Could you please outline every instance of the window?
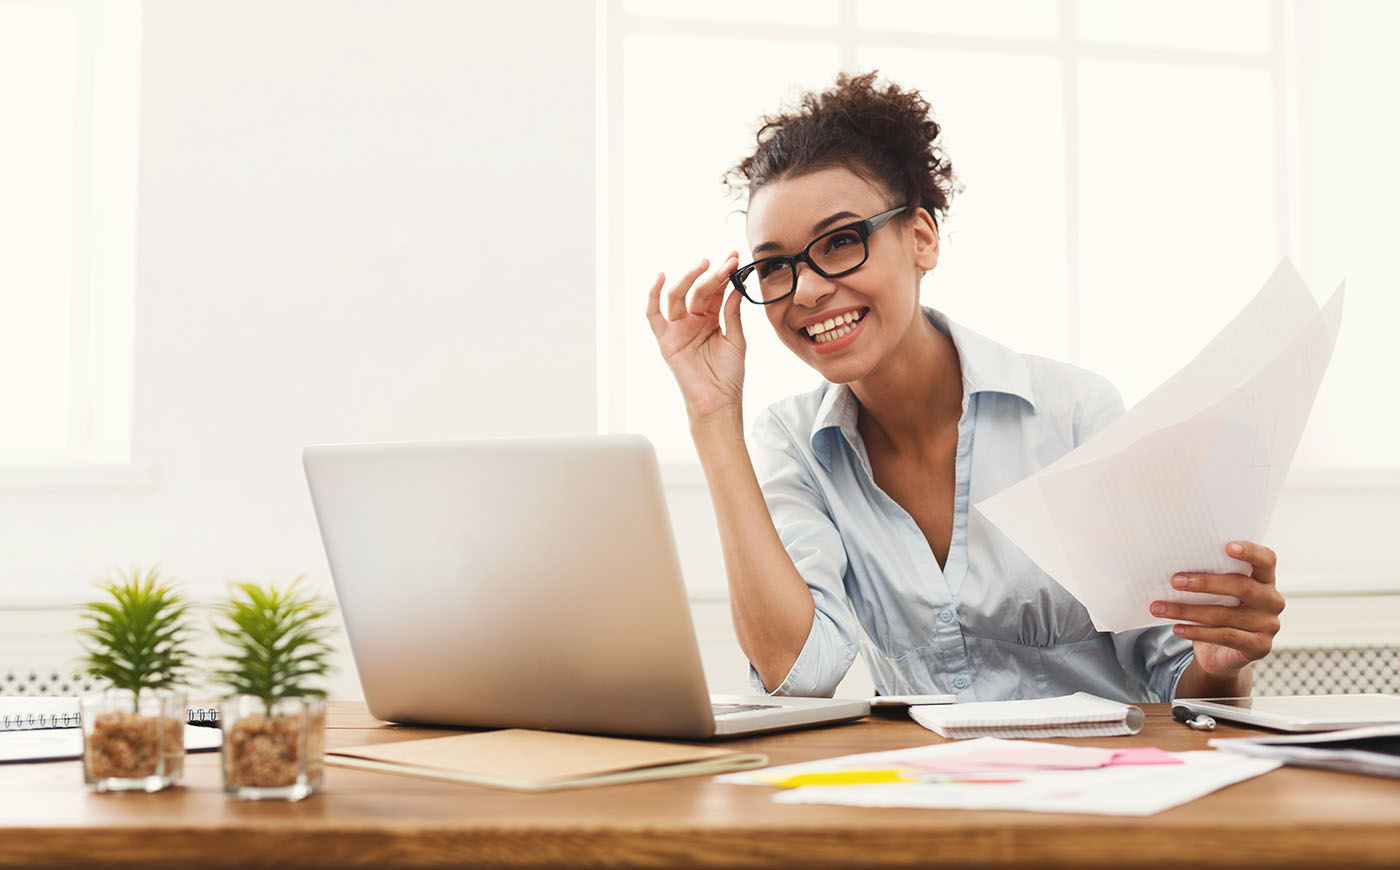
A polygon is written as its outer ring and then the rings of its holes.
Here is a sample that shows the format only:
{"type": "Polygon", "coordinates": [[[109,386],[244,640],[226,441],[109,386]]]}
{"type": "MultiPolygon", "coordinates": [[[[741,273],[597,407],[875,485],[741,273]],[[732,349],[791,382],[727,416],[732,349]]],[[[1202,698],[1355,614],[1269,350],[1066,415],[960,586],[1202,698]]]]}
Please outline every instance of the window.
{"type": "Polygon", "coordinates": [[[130,461],[132,290],[134,284],[137,117],[139,61],[139,5],[133,0],[0,0],[0,114],[6,130],[0,141],[0,402],[6,412],[0,430],[0,466],[119,465],[130,461]]]}
{"type": "MultiPolygon", "coordinates": [[[[609,429],[644,432],[673,462],[693,459],[680,398],[642,316],[643,295],[657,271],[680,274],[703,255],[715,260],[733,247],[746,252],[742,203],[725,197],[719,175],[751,150],[756,119],[804,89],[829,85],[837,70],[880,70],[883,77],[923,91],[944,131],[944,145],[965,188],[944,225],[944,257],[923,284],[924,299],[954,319],[1019,350],[1068,360],[1108,375],[1130,405],[1189,360],[1257,290],[1282,256],[1290,255],[1324,298],[1341,278],[1299,235],[1299,198],[1322,187],[1308,180],[1345,171],[1344,162],[1304,164],[1296,147],[1298,16],[1328,16],[1314,4],[1301,10],[1283,0],[1161,3],[1117,0],[1000,0],[971,4],[942,0],[844,0],[798,4],[682,3],[665,0],[613,0],[607,8],[610,273],[606,294],[602,418],[609,429]]],[[[1392,466],[1400,419],[1394,403],[1352,402],[1376,363],[1385,343],[1351,344],[1358,309],[1384,308],[1390,324],[1399,313],[1378,286],[1352,282],[1341,345],[1296,464],[1306,467],[1392,466]]],[[[776,341],[761,317],[748,310],[747,414],[818,381],[776,341]]],[[[1351,22],[1354,32],[1385,32],[1386,26],[1351,22]]],[[[1359,17],[1354,5],[1343,6],[1331,18],[1359,17]]],[[[1330,52],[1356,34],[1338,31],[1330,52]]],[[[1397,17],[1374,3],[1361,12],[1397,17]]]]}

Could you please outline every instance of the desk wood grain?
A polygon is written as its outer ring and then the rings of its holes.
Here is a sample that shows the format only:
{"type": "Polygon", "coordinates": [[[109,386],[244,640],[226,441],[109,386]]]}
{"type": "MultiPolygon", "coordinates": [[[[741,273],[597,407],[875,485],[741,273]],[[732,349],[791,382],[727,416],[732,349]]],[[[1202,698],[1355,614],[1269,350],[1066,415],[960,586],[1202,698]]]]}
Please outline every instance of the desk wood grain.
{"type": "MultiPolygon", "coordinates": [[[[1400,867],[1400,781],[1294,768],[1281,769],[1149,818],[998,812],[775,805],[766,788],[719,784],[708,776],[540,794],[524,794],[380,773],[328,767],[324,793],[297,804],[230,802],[221,792],[217,755],[189,755],[185,786],[157,794],[94,795],[83,790],[78,762],[0,765],[0,867],[213,868],[256,867],[686,868],[901,867],[1193,868],[1400,867]]],[[[726,745],[765,752],[775,764],[939,742],[939,738],[906,719],[880,717],[846,725],[732,741],[726,745]]],[[[330,713],[330,746],[405,739],[438,732],[384,725],[370,718],[359,705],[336,704],[330,713]]],[[[1205,748],[1206,737],[1173,721],[1165,705],[1146,705],[1148,724],[1138,737],[1061,741],[1081,745],[1155,745],[1171,750],[1205,748]]],[[[1217,737],[1256,733],[1222,726],[1217,737]]]]}

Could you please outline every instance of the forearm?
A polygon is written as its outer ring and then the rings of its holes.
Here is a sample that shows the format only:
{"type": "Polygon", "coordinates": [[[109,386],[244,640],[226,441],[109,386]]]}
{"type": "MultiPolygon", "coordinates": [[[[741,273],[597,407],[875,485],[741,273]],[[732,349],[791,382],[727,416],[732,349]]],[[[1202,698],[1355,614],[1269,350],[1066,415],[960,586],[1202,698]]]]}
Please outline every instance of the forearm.
{"type": "Polygon", "coordinates": [[[807,640],[815,611],[812,595],[781,542],[766,505],[743,436],[741,417],[737,411],[731,415],[692,423],[691,430],[713,503],[724,558],[734,623],[739,644],[769,689],[775,689],[789,672],[807,640]]]}
{"type": "Polygon", "coordinates": [[[1176,685],[1175,697],[1182,698],[1227,697],[1241,697],[1249,695],[1252,685],[1252,666],[1248,665],[1233,674],[1221,676],[1207,673],[1193,657],[1176,685]]]}

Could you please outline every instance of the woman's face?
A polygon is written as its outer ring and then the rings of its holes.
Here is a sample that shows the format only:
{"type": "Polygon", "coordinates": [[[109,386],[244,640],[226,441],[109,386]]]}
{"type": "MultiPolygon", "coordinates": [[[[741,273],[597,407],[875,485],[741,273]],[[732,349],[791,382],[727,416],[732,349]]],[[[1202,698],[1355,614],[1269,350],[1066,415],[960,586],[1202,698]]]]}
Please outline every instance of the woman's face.
{"type": "MultiPolygon", "coordinates": [[[[797,291],[783,300],[763,307],[777,335],[795,354],[832,383],[847,383],[865,378],[892,354],[918,315],[918,283],[921,273],[937,265],[937,235],[927,214],[919,210],[911,221],[905,212],[874,232],[868,239],[869,257],[856,271],[838,278],[824,278],[805,263],[797,264],[797,291]],[[811,331],[834,319],[837,325],[821,333],[811,331]]],[[[777,254],[793,255],[803,250],[815,237],[828,230],[868,218],[904,203],[891,201],[890,194],[843,167],[823,169],[769,183],[754,194],[749,203],[747,234],[754,259],[777,254]]]]}

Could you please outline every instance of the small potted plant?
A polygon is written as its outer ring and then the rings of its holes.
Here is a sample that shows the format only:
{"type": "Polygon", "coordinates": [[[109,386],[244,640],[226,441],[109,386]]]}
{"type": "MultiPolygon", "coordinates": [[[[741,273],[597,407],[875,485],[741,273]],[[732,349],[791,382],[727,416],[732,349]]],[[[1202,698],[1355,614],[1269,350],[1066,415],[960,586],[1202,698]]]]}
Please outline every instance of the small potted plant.
{"type": "Polygon", "coordinates": [[[159,790],[179,783],[183,774],[186,694],[183,688],[191,664],[189,606],[183,595],[153,568],[142,577],[139,570],[100,585],[110,598],[85,604],[79,634],[84,640],[83,670],[108,687],[81,699],[81,721],[84,739],[83,764],[85,782],[94,791],[159,790]]]}
{"type": "Polygon", "coordinates": [[[222,657],[224,666],[212,678],[231,692],[219,706],[224,739],[222,753],[225,792],[237,798],[298,800],[316,792],[321,786],[324,749],[325,691],[313,682],[329,673],[331,607],[298,592],[299,577],[286,588],[237,582],[228,602],[220,607],[214,631],[233,650],[222,657]]]}

